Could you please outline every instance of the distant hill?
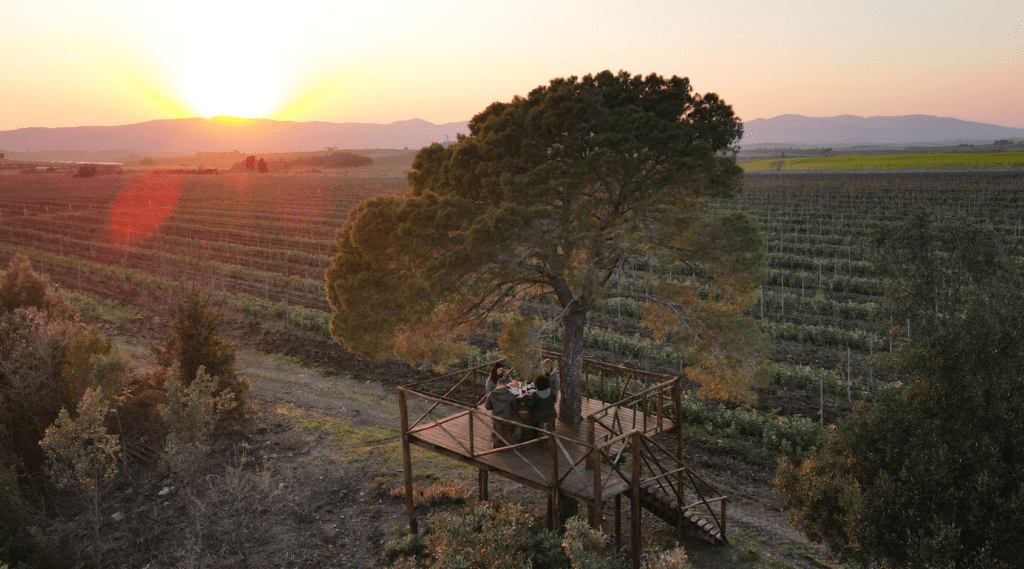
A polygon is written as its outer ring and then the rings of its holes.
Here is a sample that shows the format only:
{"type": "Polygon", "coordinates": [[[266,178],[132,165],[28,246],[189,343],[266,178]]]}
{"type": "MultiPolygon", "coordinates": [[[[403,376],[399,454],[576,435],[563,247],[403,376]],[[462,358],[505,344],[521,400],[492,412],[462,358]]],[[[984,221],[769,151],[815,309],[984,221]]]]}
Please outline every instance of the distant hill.
{"type": "Polygon", "coordinates": [[[199,152],[226,152],[238,150],[244,153],[297,152],[319,151],[329,147],[345,149],[390,148],[419,148],[435,142],[454,141],[458,133],[468,134],[467,122],[456,122],[437,125],[417,119],[396,122],[388,124],[360,123],[298,122],[217,117],[211,119],[197,118],[157,120],[127,125],[48,128],[25,128],[0,132],[0,150],[19,152],[54,150],[97,152],[121,151],[139,155],[187,155],[199,152]]]}
{"type": "Polygon", "coordinates": [[[1017,140],[1024,139],[1024,129],[925,115],[911,115],[891,117],[877,116],[867,118],[850,115],[842,115],[834,117],[807,117],[799,115],[782,115],[769,119],[755,119],[744,122],[744,135],[740,145],[746,147],[765,144],[824,146],[835,146],[859,144],[892,145],[921,144],[952,144],[982,142],[991,142],[998,139],[1017,140]]]}

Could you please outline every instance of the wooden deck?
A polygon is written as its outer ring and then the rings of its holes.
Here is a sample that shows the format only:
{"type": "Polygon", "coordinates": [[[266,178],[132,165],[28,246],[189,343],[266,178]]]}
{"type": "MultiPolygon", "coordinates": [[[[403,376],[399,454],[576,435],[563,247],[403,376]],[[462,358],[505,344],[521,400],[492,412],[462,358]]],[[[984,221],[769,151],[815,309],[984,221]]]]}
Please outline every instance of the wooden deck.
{"type": "MultiPolygon", "coordinates": [[[[487,501],[488,476],[491,472],[547,494],[547,522],[553,531],[561,527],[561,506],[566,498],[586,504],[590,527],[602,528],[605,501],[614,498],[616,547],[620,542],[620,496],[626,493],[630,503],[630,530],[634,569],[641,568],[641,507],[649,510],[681,532],[691,532],[713,543],[726,543],[728,497],[687,467],[683,459],[681,432],[669,417],[681,416],[682,379],[584,359],[582,386],[587,394],[592,387],[612,403],[582,397],[581,424],[569,425],[556,421],[552,431],[539,430],[539,438],[496,449],[492,448],[492,414],[479,404],[484,378],[498,360],[398,388],[405,487],[405,506],[411,532],[418,533],[410,447],[416,445],[478,468],[481,501],[487,501]],[[669,434],[675,444],[667,443],[660,435],[669,434]]],[[[527,430],[528,415],[519,415],[521,429],[527,430]]],[[[561,354],[544,352],[543,357],[560,358],[561,354]]]]}
{"type": "MultiPolygon", "coordinates": [[[[541,433],[541,438],[509,448],[492,449],[490,412],[481,406],[472,412],[474,425],[470,428],[470,411],[461,411],[441,420],[430,421],[409,430],[409,442],[545,492],[552,487],[552,456],[557,457],[557,475],[561,480],[559,487],[561,492],[582,502],[591,503],[594,499],[594,473],[585,457],[587,451],[586,442],[588,437],[586,423],[570,425],[555,421],[556,432],[562,437],[556,437],[558,448],[556,454],[550,451],[551,438],[541,433]]],[[[613,428],[635,429],[651,433],[672,428],[672,422],[664,417],[659,424],[658,419],[627,409],[619,409],[613,428]]],[[[628,473],[616,473],[611,465],[601,465],[601,500],[629,491],[628,473]]],[[[612,438],[621,431],[613,433],[599,422],[595,424],[595,438],[598,442],[612,438]]],[[[583,398],[583,416],[594,413],[604,406],[604,402],[583,398]]],[[[625,440],[609,445],[609,452],[615,454],[622,450],[625,440]]]]}

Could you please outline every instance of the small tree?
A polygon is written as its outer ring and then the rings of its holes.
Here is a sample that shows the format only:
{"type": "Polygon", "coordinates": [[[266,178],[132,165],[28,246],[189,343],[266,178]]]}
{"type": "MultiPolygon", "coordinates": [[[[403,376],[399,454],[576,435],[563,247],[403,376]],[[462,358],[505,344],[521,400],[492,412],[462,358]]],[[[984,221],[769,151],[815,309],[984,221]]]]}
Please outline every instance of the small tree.
{"type": "Polygon", "coordinates": [[[46,430],[45,436],[39,444],[47,454],[47,469],[53,481],[60,487],[71,487],[77,491],[89,509],[93,519],[95,564],[101,567],[99,533],[102,522],[100,511],[100,497],[103,485],[117,473],[121,448],[118,436],[108,434],[105,424],[111,406],[98,388],[89,388],[78,405],[75,419],[71,417],[66,408],[62,408],[54,424],[46,430]]]}
{"type": "Polygon", "coordinates": [[[209,375],[228,382],[235,379],[234,369],[236,346],[222,337],[219,330],[223,320],[223,314],[212,306],[210,299],[197,288],[186,292],[172,310],[174,320],[170,335],[162,348],[158,353],[158,359],[164,367],[175,369],[183,386],[187,389],[195,378],[200,367],[204,367],[209,375]]]}
{"type": "Polygon", "coordinates": [[[260,158],[257,167],[259,173],[264,173],[268,172],[268,167],[266,163],[263,158],[260,158]]]}
{"type": "Polygon", "coordinates": [[[245,159],[245,166],[246,170],[255,170],[256,164],[256,160],[255,156],[250,156],[245,159]]]}

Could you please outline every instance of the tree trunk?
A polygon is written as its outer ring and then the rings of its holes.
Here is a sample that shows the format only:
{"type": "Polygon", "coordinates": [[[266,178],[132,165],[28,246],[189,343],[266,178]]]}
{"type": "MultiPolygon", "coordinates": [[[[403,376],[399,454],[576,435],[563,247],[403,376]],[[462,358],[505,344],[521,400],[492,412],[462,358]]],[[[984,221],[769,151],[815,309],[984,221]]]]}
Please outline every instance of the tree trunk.
{"type": "Polygon", "coordinates": [[[579,424],[582,420],[581,413],[582,393],[583,355],[583,345],[585,321],[588,307],[578,299],[574,299],[569,309],[562,319],[563,329],[563,343],[560,376],[560,387],[562,394],[559,411],[559,420],[567,424],[579,424]]]}

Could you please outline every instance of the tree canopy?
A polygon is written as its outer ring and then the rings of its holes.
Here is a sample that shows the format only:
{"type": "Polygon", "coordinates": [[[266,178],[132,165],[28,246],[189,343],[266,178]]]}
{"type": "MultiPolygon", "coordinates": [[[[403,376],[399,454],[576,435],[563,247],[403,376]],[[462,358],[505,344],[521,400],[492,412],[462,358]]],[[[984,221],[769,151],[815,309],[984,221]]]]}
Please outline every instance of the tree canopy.
{"type": "Polygon", "coordinates": [[[404,196],[381,196],[358,205],[336,236],[339,252],[327,274],[332,336],[352,350],[376,358],[396,354],[407,361],[458,356],[458,343],[488,320],[502,322],[506,337],[537,345],[560,324],[563,334],[561,421],[580,421],[583,336],[587,313],[602,299],[631,298],[647,303],[645,320],[659,339],[675,341],[685,350],[689,375],[716,396],[742,398],[749,392],[763,345],[754,322],[742,313],[753,302],[764,271],[763,242],[755,222],[743,213],[710,213],[707,200],[732,197],[740,188],[743,174],[734,157],[743,126],[717,94],[694,94],[687,78],[605,73],[557,79],[507,103],[493,103],[469,122],[469,133],[447,147],[435,143],[416,154],[408,179],[411,191],[404,196]],[[661,279],[644,289],[628,286],[621,270],[637,259],[664,267],[661,279]]]}
{"type": "Polygon", "coordinates": [[[973,220],[941,220],[919,211],[897,232],[880,236],[880,264],[889,276],[886,304],[900,335],[909,321],[912,340],[900,349],[896,359],[910,381],[902,391],[873,408],[859,409],[826,448],[801,464],[782,464],[777,481],[796,522],[814,541],[824,542],[842,554],[864,562],[880,561],[890,567],[1024,567],[1019,531],[1024,525],[1024,412],[1024,266],[1018,253],[1011,250],[991,227],[973,220]]]}

